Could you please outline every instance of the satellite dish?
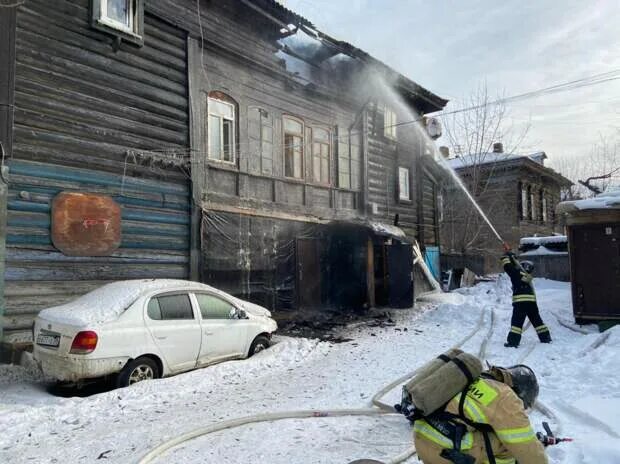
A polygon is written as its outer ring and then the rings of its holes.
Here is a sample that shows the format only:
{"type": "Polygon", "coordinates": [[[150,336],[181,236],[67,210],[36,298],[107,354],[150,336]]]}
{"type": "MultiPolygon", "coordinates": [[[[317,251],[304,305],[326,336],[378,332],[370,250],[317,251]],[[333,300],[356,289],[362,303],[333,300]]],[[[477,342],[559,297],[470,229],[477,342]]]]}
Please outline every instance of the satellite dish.
{"type": "Polygon", "coordinates": [[[433,139],[438,139],[442,134],[442,128],[440,120],[437,118],[431,117],[426,118],[426,128],[429,135],[433,139]]]}

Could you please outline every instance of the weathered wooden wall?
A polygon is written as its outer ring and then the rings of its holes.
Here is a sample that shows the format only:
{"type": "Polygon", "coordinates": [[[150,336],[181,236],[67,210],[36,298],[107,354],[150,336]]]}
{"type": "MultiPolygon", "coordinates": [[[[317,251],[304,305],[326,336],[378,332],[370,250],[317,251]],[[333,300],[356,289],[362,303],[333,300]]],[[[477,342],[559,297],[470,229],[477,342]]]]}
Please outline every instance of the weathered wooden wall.
{"type": "MultiPolygon", "coordinates": [[[[479,189],[480,193],[477,197],[477,202],[485,213],[504,241],[510,244],[516,249],[521,237],[536,235],[549,235],[561,231],[552,213],[559,199],[560,187],[558,181],[531,168],[517,163],[505,163],[493,167],[489,174],[482,171],[476,175],[479,180],[479,185],[488,185],[479,189]],[[547,210],[549,219],[545,222],[540,219],[520,219],[520,197],[519,182],[524,182],[544,188],[548,195],[547,210]]],[[[443,221],[440,225],[442,245],[446,253],[481,256],[484,260],[484,273],[502,271],[498,260],[502,253],[501,243],[461,190],[453,185],[451,180],[444,192],[445,196],[443,221]],[[462,248],[466,242],[470,242],[467,251],[462,248]]],[[[460,173],[467,186],[469,179],[465,173],[460,173]]]]}
{"type": "Polygon", "coordinates": [[[111,37],[90,28],[89,0],[29,0],[17,10],[14,142],[10,160],[6,278],[7,311],[3,322],[9,343],[18,338],[31,326],[33,314],[43,307],[61,303],[105,282],[119,279],[157,277],[188,278],[189,272],[191,188],[188,173],[176,168],[162,168],[126,155],[128,151],[171,149],[185,153],[189,145],[186,33],[149,13],[148,7],[145,17],[145,44],[141,48],[123,43],[118,51],[114,51],[111,37]],[[53,247],[50,238],[50,202],[60,191],[78,191],[110,195],[122,207],[122,240],[120,248],[109,257],[66,257],[53,247]]]}

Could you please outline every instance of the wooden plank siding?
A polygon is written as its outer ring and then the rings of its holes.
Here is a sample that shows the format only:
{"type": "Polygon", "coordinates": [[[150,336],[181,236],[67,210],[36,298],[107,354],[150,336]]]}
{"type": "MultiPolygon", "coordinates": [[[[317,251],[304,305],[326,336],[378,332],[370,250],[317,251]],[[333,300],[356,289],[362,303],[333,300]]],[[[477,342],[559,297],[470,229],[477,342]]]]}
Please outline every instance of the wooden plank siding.
{"type": "Polygon", "coordinates": [[[17,10],[16,45],[15,110],[12,157],[7,161],[10,168],[6,268],[6,312],[3,322],[6,342],[26,338],[34,316],[41,308],[62,303],[109,281],[138,278],[189,278],[191,203],[190,173],[178,168],[156,167],[146,162],[136,163],[127,150],[175,150],[183,154],[189,147],[189,112],[187,64],[187,33],[146,11],[143,48],[123,43],[115,53],[111,37],[90,27],[89,0],[29,0],[17,10]],[[62,191],[97,193],[111,196],[121,207],[122,240],[119,249],[106,257],[72,257],[63,255],[52,245],[50,227],[51,200],[62,191]]]}
{"type": "Polygon", "coordinates": [[[368,164],[367,168],[368,184],[368,202],[376,204],[377,213],[373,215],[372,208],[369,208],[368,215],[374,220],[393,225],[396,215],[398,215],[398,224],[405,232],[410,239],[417,238],[419,224],[417,207],[418,197],[416,189],[416,174],[419,157],[414,145],[404,143],[386,138],[383,134],[382,118],[382,114],[375,114],[370,110],[366,122],[366,127],[368,143],[368,164]],[[410,201],[398,201],[398,166],[409,168],[410,172],[410,201]]]}

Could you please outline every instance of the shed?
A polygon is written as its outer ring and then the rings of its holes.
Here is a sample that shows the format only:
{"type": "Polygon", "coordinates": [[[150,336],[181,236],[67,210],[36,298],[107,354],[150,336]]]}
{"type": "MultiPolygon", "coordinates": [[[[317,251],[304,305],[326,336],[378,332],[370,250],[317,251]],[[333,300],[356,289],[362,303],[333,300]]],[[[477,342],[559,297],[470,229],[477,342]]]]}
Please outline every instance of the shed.
{"type": "Polygon", "coordinates": [[[558,206],[558,213],[565,215],[569,247],[573,309],[576,322],[582,322],[602,320],[620,320],[620,186],[614,186],[595,198],[561,203],[558,206]]]}

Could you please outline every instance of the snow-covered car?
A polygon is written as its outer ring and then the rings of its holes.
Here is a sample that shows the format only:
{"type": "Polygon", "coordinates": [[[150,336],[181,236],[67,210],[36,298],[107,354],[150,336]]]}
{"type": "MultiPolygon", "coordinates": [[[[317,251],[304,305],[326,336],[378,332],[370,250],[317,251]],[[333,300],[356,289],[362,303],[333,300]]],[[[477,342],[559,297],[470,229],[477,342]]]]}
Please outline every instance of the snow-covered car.
{"type": "Polygon", "coordinates": [[[227,360],[246,358],[268,347],[277,326],[268,310],[255,304],[239,299],[205,284],[181,280],[153,279],[121,281],[105,285],[67,304],[42,310],[36,318],[34,326],[34,357],[45,374],[60,381],[80,383],[85,380],[117,374],[118,386],[126,386],[144,380],[167,376],[227,360]]]}

